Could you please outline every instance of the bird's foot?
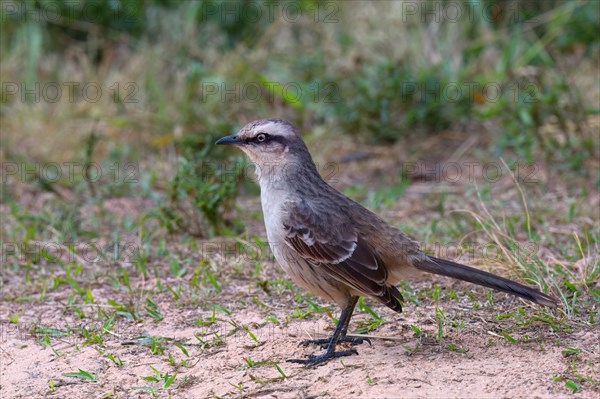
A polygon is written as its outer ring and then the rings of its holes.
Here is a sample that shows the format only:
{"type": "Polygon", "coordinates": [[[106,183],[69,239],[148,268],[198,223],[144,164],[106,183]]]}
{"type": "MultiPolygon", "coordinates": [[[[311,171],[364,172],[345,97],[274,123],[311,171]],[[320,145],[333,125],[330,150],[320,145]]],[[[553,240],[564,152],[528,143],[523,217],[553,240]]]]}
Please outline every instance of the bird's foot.
{"type": "MultiPolygon", "coordinates": [[[[332,338],[323,338],[321,339],[307,339],[300,342],[298,346],[307,346],[311,344],[319,345],[322,349],[326,349],[332,338]]],[[[339,338],[338,343],[345,342],[355,345],[360,344],[367,342],[371,347],[372,344],[369,338],[357,337],[350,337],[344,336],[339,338]]]]}
{"type": "Polygon", "coordinates": [[[347,349],[349,350],[337,351],[327,351],[320,355],[315,355],[311,354],[306,356],[308,359],[287,359],[287,362],[304,364],[313,366],[319,364],[324,363],[334,358],[349,356],[354,354],[358,355],[358,352],[354,349],[347,349]]]}

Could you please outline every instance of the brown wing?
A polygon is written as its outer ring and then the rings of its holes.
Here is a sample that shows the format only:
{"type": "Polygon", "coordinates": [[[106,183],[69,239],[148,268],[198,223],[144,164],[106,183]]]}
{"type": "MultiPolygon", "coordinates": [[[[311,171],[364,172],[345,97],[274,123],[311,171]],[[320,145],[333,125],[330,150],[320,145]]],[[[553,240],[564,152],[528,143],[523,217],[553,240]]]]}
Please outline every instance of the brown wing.
{"type": "Polygon", "coordinates": [[[322,212],[318,213],[304,201],[287,203],[285,208],[284,225],[286,236],[285,240],[288,245],[301,256],[315,266],[324,268],[336,279],[364,295],[373,297],[392,309],[400,313],[402,297],[399,291],[393,286],[386,285],[387,271],[382,261],[369,246],[366,241],[361,238],[353,227],[348,215],[345,219],[341,219],[338,212],[322,212]]]}

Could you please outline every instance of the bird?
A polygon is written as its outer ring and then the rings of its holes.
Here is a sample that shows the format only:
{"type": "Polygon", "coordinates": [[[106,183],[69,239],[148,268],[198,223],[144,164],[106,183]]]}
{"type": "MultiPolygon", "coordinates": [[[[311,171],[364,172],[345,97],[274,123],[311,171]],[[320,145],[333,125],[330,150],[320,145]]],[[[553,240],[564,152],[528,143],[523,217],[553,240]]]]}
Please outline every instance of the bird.
{"type": "Polygon", "coordinates": [[[254,164],[260,191],[262,209],[268,242],[276,261],[296,284],[318,296],[335,303],[342,309],[331,338],[304,340],[301,345],[317,344],[325,351],[318,355],[310,354],[301,359],[286,359],[290,362],[308,365],[318,365],[335,358],[358,354],[355,348],[336,351],[337,344],[343,341],[353,345],[370,342],[367,338],[347,336],[348,326],[359,297],[371,297],[396,312],[402,312],[403,298],[395,284],[426,272],[451,277],[511,294],[548,307],[557,307],[556,299],[535,289],[485,271],[451,261],[434,257],[421,252],[419,243],[369,210],[338,191],[323,180],[299,131],[292,123],[282,119],[261,119],[249,123],[236,133],[216,140],[216,145],[232,145],[243,151],[254,164]]]}

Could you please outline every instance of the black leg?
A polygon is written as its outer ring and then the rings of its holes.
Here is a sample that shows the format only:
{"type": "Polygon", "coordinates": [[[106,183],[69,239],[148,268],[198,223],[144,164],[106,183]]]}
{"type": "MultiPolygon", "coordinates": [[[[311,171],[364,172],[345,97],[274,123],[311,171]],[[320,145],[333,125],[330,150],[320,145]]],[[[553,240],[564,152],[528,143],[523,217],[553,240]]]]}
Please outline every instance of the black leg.
{"type": "MultiPolygon", "coordinates": [[[[346,318],[344,323],[341,327],[341,331],[337,343],[344,342],[354,344],[361,344],[365,342],[369,343],[371,346],[371,342],[368,338],[354,337],[347,337],[347,332],[352,314],[358,300],[358,297],[354,297],[348,307],[351,307],[350,315],[346,318]]],[[[310,339],[302,340],[299,344],[299,346],[307,346],[311,344],[319,345],[322,349],[326,349],[331,340],[331,337],[327,338],[317,339],[310,339]]],[[[340,320],[337,322],[339,327],[342,320],[343,315],[340,315],[340,320]]]]}
{"type": "Polygon", "coordinates": [[[355,306],[358,298],[354,297],[347,307],[343,309],[335,329],[331,338],[319,340],[306,340],[301,343],[307,345],[310,343],[315,343],[324,346],[326,345],[324,354],[318,355],[308,355],[306,359],[288,359],[287,362],[299,363],[303,364],[314,365],[325,362],[333,358],[353,355],[359,353],[354,349],[339,351],[335,352],[336,344],[342,340],[346,342],[359,343],[366,341],[370,343],[368,339],[346,337],[348,326],[355,306]]]}
{"type": "MultiPolygon", "coordinates": [[[[351,302],[348,306],[348,308],[350,308],[349,314],[347,318],[345,318],[341,331],[341,337],[345,337],[349,326],[350,320],[357,302],[358,301],[358,297],[354,297],[351,301],[351,302]]],[[[341,319],[342,315],[340,315],[341,319]]]]}

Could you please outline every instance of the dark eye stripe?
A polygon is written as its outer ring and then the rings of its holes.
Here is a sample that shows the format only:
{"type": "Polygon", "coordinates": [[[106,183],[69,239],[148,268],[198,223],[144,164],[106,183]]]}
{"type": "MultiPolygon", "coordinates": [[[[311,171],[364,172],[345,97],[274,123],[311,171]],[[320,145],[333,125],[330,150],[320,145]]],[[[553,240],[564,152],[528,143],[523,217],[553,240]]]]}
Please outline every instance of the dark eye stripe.
{"type": "Polygon", "coordinates": [[[287,144],[287,140],[286,138],[282,136],[277,136],[277,135],[275,136],[269,136],[269,141],[272,141],[277,142],[283,144],[287,144]]]}
{"type": "Polygon", "coordinates": [[[286,145],[288,140],[284,137],[275,135],[275,136],[267,134],[268,133],[260,133],[253,137],[254,138],[248,139],[245,141],[250,142],[257,144],[263,144],[269,142],[277,142],[286,145]],[[265,135],[264,139],[260,140],[259,137],[260,137],[265,135]]]}

